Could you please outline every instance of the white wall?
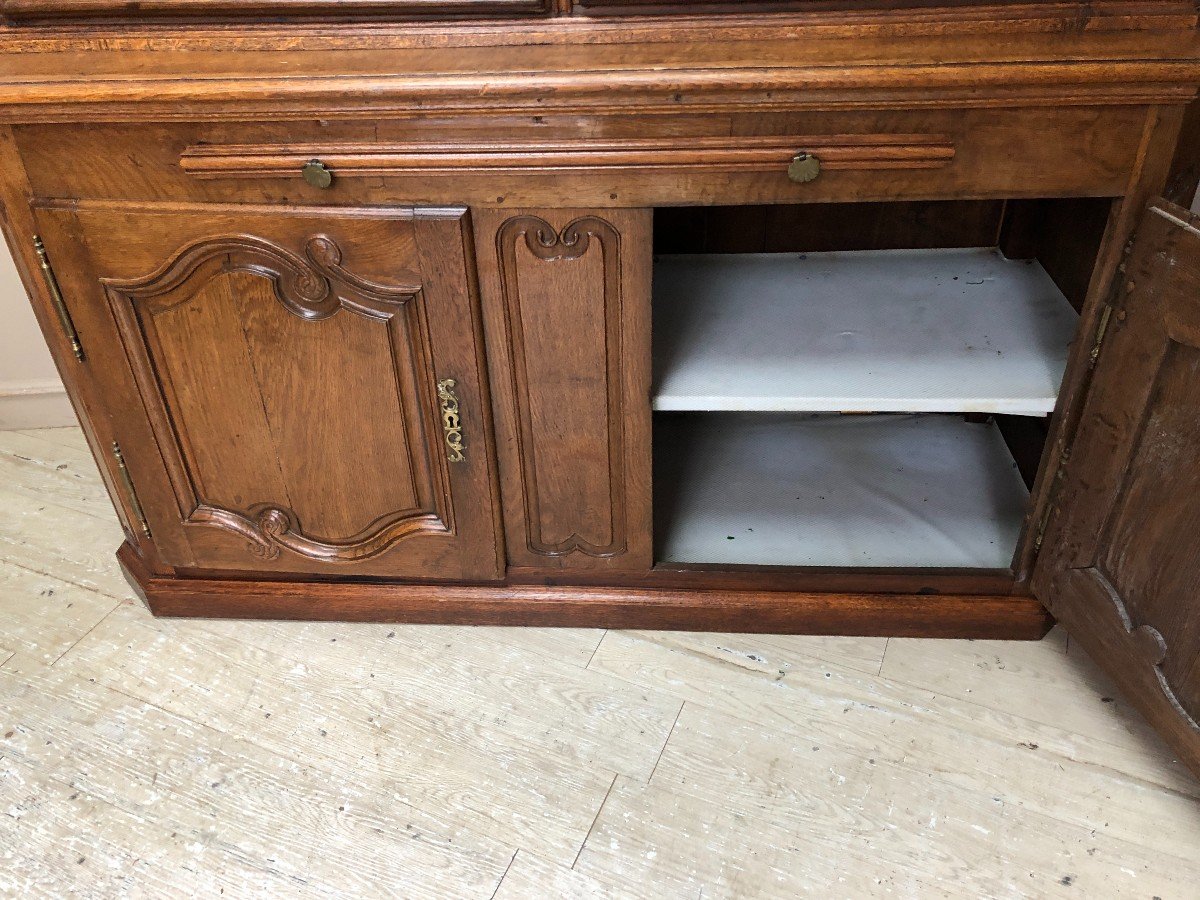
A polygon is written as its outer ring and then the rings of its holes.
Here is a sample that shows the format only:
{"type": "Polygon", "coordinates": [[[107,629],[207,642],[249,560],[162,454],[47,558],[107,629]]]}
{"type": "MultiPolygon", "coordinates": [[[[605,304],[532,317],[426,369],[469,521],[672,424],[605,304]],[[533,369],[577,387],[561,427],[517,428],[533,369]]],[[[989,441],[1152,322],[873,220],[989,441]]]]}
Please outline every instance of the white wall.
{"type": "Polygon", "coordinates": [[[0,429],[14,429],[72,424],[76,421],[8,251],[0,241],[0,429]]]}

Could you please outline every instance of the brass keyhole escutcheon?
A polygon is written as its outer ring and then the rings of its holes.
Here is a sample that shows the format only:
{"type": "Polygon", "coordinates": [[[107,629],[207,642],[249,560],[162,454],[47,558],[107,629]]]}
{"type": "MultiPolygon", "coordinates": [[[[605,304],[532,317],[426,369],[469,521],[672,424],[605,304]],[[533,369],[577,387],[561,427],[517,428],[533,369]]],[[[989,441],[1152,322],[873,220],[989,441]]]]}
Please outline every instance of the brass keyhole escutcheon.
{"type": "Polygon", "coordinates": [[[807,183],[816,179],[821,171],[821,164],[818,156],[805,152],[799,152],[793,158],[788,168],[788,176],[795,183],[807,183]]]}
{"type": "Polygon", "coordinates": [[[460,463],[465,461],[459,398],[454,391],[457,383],[455,379],[445,379],[437,383],[437,391],[440,402],[445,442],[447,446],[447,460],[452,463],[460,463]]]}
{"type": "Polygon", "coordinates": [[[302,172],[303,177],[307,184],[317,189],[327,189],[332,185],[333,175],[329,168],[321,160],[313,159],[304,165],[302,172]]]}

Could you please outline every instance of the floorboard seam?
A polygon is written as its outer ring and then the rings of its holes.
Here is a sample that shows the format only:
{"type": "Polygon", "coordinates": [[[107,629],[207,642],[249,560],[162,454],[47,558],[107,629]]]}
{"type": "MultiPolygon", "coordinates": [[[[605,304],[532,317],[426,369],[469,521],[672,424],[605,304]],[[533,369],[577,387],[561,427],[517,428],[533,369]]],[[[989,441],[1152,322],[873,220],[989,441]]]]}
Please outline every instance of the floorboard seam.
{"type": "MultiPolygon", "coordinates": [[[[136,802],[130,803],[123,798],[110,798],[99,792],[77,783],[75,778],[66,779],[56,774],[38,768],[29,760],[10,755],[4,757],[16,765],[42,774],[47,780],[68,790],[88,797],[95,802],[132,818],[141,820],[143,824],[161,834],[185,834],[219,854],[238,860],[248,867],[291,883],[308,884],[301,875],[287,872],[273,866],[272,861],[266,858],[260,859],[248,855],[234,843],[210,836],[194,827],[175,820],[152,815],[136,802]]],[[[120,849],[120,845],[113,841],[114,846],[120,849]]]]}
{"type": "Polygon", "coordinates": [[[609,631],[606,628],[602,633],[599,640],[596,645],[591,654],[588,661],[583,668],[590,669],[590,666],[606,637],[609,631]]]}
{"type": "Polygon", "coordinates": [[[521,848],[516,848],[508,864],[500,877],[495,889],[488,900],[493,900],[497,895],[514,863],[517,856],[521,848]]]}
{"type": "MultiPolygon", "coordinates": [[[[166,716],[189,724],[223,738],[251,747],[264,754],[273,755],[293,763],[303,770],[336,778],[337,770],[330,760],[315,758],[306,759],[294,754],[283,753],[273,746],[256,740],[254,734],[230,730],[159,704],[108,682],[96,679],[96,685],[137,703],[154,709],[166,716]]],[[[397,799],[395,805],[420,814],[438,816],[438,811],[419,804],[397,799]]],[[[473,827],[463,828],[471,834],[501,843],[473,827]]],[[[618,775],[614,779],[605,796],[606,800],[618,775]]],[[[72,672],[72,677],[85,678],[80,673],[72,672]]]]}
{"type": "MultiPolygon", "coordinates": [[[[63,584],[70,585],[113,600],[122,603],[132,598],[132,593],[126,593],[119,596],[94,585],[72,580],[64,575],[40,569],[21,563],[10,557],[0,554],[0,564],[12,566],[31,574],[53,579],[63,584]]],[[[5,544],[16,546],[0,535],[0,549],[5,544]]]]}
{"type": "Polygon", "coordinates": [[[113,516],[106,513],[94,512],[57,502],[52,499],[48,499],[43,495],[33,497],[18,490],[6,489],[8,494],[33,502],[72,514],[83,515],[94,521],[113,523],[113,516]]]}
{"type": "Polygon", "coordinates": [[[619,777],[619,773],[614,775],[609,787],[600,805],[580,847],[570,867],[573,871],[578,862],[586,845],[592,834],[619,777]]]}
{"type": "Polygon", "coordinates": [[[53,667],[90,635],[119,608],[124,605],[124,601],[119,601],[114,607],[109,610],[82,635],[52,661],[47,667],[53,667]]]}
{"type": "Polygon", "coordinates": [[[647,786],[651,782],[673,734],[683,710],[686,705],[687,701],[683,701],[672,723],[672,725],[661,748],[651,772],[646,781],[647,786]]]}
{"type": "Polygon", "coordinates": [[[876,677],[880,677],[885,663],[887,651],[890,645],[891,637],[885,639],[885,644],[881,656],[878,668],[875,673],[876,677]]]}

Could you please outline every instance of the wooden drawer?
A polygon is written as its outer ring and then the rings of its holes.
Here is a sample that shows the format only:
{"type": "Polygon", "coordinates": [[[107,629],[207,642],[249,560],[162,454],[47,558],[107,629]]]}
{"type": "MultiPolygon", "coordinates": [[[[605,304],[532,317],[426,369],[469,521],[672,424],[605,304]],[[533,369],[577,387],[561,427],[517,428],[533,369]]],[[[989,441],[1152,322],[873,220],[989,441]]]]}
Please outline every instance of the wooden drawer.
{"type": "Polygon", "coordinates": [[[1135,163],[1147,113],[1142,107],[1054,108],[706,115],[507,117],[356,122],[171,125],[22,126],[15,131],[36,194],[45,197],[91,197],[229,202],[470,204],[481,206],[557,205],[564,196],[590,206],[827,202],[866,200],[1123,195],[1135,163]],[[789,176],[789,164],[801,151],[818,157],[821,172],[813,181],[798,183],[789,176]],[[333,174],[327,190],[308,185],[301,176],[305,163],[318,158],[333,174]]]}
{"type": "Polygon", "coordinates": [[[0,0],[0,18],[16,23],[136,19],[140,23],[149,19],[158,21],[287,16],[291,17],[352,19],[357,18],[405,18],[494,17],[539,15],[549,13],[551,0],[338,0],[334,3],[311,0],[141,0],[134,6],[120,0],[0,0]]]}

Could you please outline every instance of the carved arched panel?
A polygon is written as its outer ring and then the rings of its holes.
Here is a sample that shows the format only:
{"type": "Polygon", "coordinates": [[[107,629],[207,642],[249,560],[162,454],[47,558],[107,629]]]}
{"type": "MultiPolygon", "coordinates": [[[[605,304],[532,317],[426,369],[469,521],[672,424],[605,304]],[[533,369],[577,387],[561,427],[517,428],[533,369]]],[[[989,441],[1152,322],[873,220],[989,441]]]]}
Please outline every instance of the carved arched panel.
{"type": "Polygon", "coordinates": [[[454,524],[436,429],[430,427],[428,410],[436,408],[429,334],[419,277],[401,274],[409,284],[376,284],[344,268],[339,243],[324,233],[307,238],[300,254],[279,243],[248,234],[214,236],[187,244],[157,271],[136,280],[105,279],[108,296],[164,457],[183,522],[188,526],[219,529],[239,537],[259,564],[284,557],[322,564],[354,563],[373,558],[414,536],[453,533],[454,524]]]}

